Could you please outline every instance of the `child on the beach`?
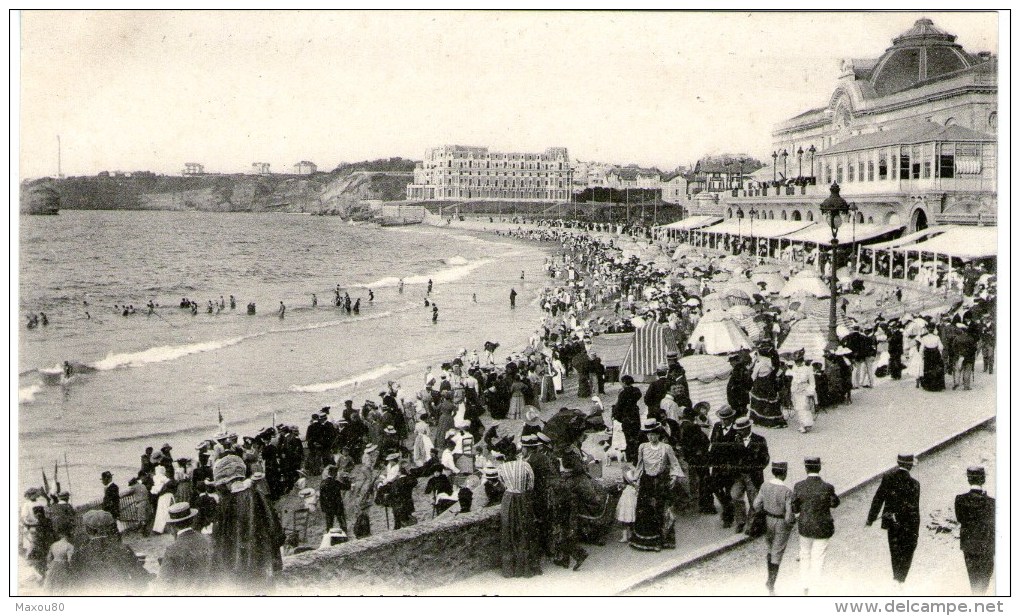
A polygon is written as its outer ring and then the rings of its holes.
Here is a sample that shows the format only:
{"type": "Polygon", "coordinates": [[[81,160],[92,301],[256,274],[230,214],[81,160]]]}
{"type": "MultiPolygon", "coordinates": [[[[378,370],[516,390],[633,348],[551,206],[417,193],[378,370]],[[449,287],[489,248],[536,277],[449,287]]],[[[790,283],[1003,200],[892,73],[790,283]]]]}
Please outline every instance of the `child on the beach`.
{"type": "Polygon", "coordinates": [[[624,525],[619,542],[624,543],[629,542],[630,538],[631,526],[635,520],[636,515],[637,497],[637,490],[636,486],[638,479],[637,469],[633,468],[628,468],[623,474],[625,485],[617,504],[616,513],[616,519],[624,525]]]}

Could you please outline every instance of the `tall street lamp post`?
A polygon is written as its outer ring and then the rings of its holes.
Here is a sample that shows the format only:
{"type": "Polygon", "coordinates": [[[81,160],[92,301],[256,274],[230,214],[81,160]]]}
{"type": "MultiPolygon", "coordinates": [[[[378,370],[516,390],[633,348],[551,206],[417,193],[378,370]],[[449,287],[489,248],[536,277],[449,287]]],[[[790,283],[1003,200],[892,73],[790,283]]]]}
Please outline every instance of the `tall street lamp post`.
{"type": "Polygon", "coordinates": [[[787,169],[788,155],[788,151],[784,148],[781,153],[781,155],[784,161],[784,180],[788,175],[787,169]]]}
{"type": "Polygon", "coordinates": [[[837,183],[833,183],[830,188],[830,196],[823,201],[820,206],[821,213],[828,223],[832,233],[830,271],[830,296],[828,338],[827,349],[832,350],[838,347],[839,341],[836,331],[837,290],[836,263],[838,244],[838,231],[843,221],[841,216],[846,216],[849,211],[849,205],[840,195],[840,188],[837,183]]]}
{"type": "Polygon", "coordinates": [[[809,147],[808,152],[810,155],[811,177],[815,177],[814,162],[814,158],[817,150],[813,144],[809,147]]]}
{"type": "Polygon", "coordinates": [[[798,161],[798,178],[802,177],[802,160],[804,151],[802,147],[799,147],[797,151],[798,161]]]}
{"type": "Polygon", "coordinates": [[[775,182],[777,179],[777,173],[776,162],[779,155],[776,151],[773,151],[772,155],[773,161],[773,181],[775,182]]]}

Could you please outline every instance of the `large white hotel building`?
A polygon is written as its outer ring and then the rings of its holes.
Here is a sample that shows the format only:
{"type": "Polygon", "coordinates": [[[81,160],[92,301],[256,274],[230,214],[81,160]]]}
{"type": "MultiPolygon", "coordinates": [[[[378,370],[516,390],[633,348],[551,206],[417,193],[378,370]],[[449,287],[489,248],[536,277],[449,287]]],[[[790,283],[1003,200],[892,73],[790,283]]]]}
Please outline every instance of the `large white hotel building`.
{"type": "Polygon", "coordinates": [[[441,200],[462,201],[507,200],[553,202],[569,200],[571,188],[571,171],[567,148],[551,147],[540,153],[507,153],[491,152],[485,147],[448,145],[428,150],[422,162],[415,166],[413,182],[407,186],[407,199],[412,200],[441,200]]]}

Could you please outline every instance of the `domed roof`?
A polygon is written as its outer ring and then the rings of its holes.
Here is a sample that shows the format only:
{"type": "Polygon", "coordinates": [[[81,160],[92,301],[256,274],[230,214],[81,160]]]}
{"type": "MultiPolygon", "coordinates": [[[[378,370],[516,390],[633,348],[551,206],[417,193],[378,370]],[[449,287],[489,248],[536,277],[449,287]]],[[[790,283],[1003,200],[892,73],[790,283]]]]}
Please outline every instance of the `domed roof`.
{"type": "Polygon", "coordinates": [[[907,89],[922,81],[968,68],[972,64],[961,46],[955,43],[956,36],[946,32],[935,26],[930,19],[923,18],[916,21],[912,28],[893,39],[893,44],[879,60],[871,76],[871,83],[879,97],[907,89]]]}

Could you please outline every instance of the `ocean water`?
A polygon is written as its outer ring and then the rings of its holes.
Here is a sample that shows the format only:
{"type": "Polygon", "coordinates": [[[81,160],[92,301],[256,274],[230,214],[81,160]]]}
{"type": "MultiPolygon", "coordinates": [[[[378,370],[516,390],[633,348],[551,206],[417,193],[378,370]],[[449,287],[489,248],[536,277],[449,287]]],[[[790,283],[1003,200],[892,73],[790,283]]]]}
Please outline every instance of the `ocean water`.
{"type": "Polygon", "coordinates": [[[54,462],[59,459],[62,486],[68,482],[63,459],[67,456],[74,503],[102,495],[99,473],[108,468],[122,487],[136,471],[143,448],[172,444],[174,456],[195,458],[195,446],[216,431],[219,411],[230,429],[245,435],[270,424],[273,418],[306,427],[310,414],[325,405],[342,408],[344,399],[375,400],[388,379],[397,381],[408,398],[420,388],[425,368],[452,357],[460,348],[481,350],[486,340],[501,342],[501,351],[520,349],[535,330],[542,315],[533,301],[548,279],[541,275],[548,249],[488,236],[421,226],[393,228],[348,225],[337,218],[279,214],[228,214],[185,212],[62,211],[58,217],[20,217],[18,367],[18,473],[21,489],[41,483],[43,468],[52,479],[54,462]],[[361,301],[361,314],[349,316],[331,305],[336,284],[361,301]],[[87,365],[89,370],[63,383],[43,377],[66,360],[87,365]],[[238,309],[206,314],[207,301],[235,297],[238,309]],[[428,279],[435,283],[431,298],[439,307],[439,321],[434,325],[424,299],[428,279]],[[27,314],[44,310],[50,325],[27,330],[27,314]],[[184,296],[200,304],[198,316],[177,307],[184,296]],[[516,310],[509,310],[510,287],[520,292],[516,310]],[[137,313],[125,318],[116,306],[133,305],[137,313]],[[254,300],[258,314],[249,317],[244,307],[254,300]],[[154,316],[146,315],[149,300],[159,305],[154,316]],[[284,320],[276,315],[281,300],[287,308],[284,320]],[[405,278],[404,294],[398,293],[398,279],[405,278]],[[368,287],[376,293],[374,302],[368,302],[368,287]],[[312,292],[318,296],[318,308],[312,308],[312,292]]]}

